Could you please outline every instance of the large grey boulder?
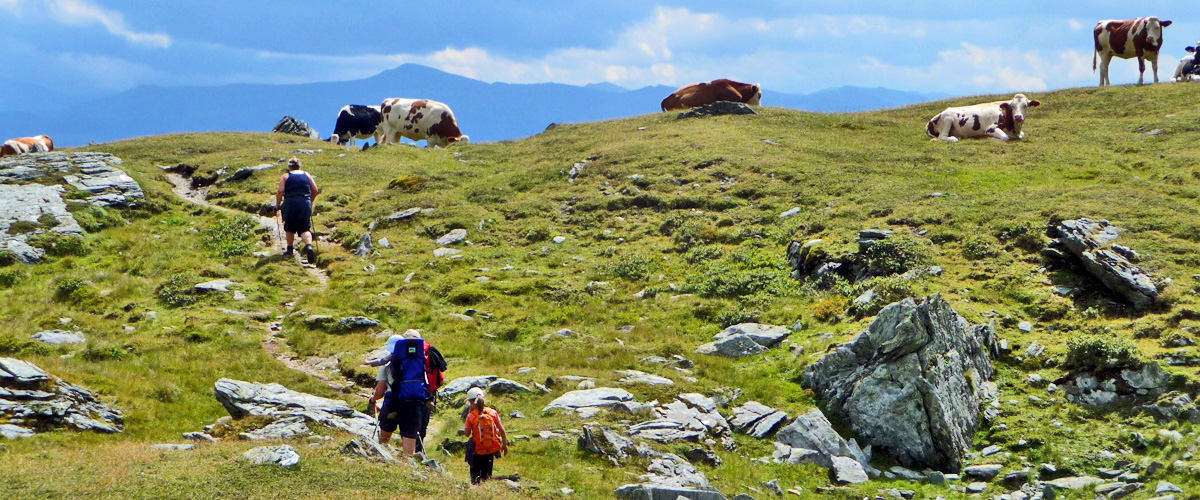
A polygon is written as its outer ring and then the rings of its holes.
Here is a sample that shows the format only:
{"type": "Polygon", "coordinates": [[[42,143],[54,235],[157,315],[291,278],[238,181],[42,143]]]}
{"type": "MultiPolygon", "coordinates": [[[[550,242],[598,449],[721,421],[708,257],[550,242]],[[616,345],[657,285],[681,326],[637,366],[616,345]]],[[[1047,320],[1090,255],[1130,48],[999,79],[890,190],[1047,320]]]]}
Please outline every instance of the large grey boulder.
{"type": "Polygon", "coordinates": [[[285,445],[281,446],[276,446],[260,447],[252,449],[242,454],[247,460],[256,465],[273,464],[277,464],[284,467],[291,467],[299,464],[300,456],[292,446],[285,445]]]}
{"type": "Polygon", "coordinates": [[[438,238],[435,242],[440,246],[447,246],[464,241],[467,236],[467,230],[459,228],[452,230],[448,233],[438,238]]]}
{"type": "Polygon", "coordinates": [[[766,325],[757,323],[743,323],[728,327],[714,337],[714,340],[720,340],[737,335],[746,335],[752,340],[761,345],[768,348],[774,347],[791,335],[792,331],[785,327],[779,326],[766,325]]]}
{"type": "Polygon", "coordinates": [[[103,404],[89,390],[51,376],[34,364],[11,358],[0,358],[0,422],[6,422],[7,426],[0,430],[0,434],[8,438],[27,437],[36,431],[42,431],[60,427],[70,427],[83,431],[94,431],[106,433],[122,432],[124,421],[121,412],[103,404]]]}
{"type": "Polygon", "coordinates": [[[222,378],[215,383],[214,392],[216,398],[235,419],[247,416],[265,416],[275,420],[288,419],[294,417],[302,417],[308,421],[342,430],[371,440],[377,431],[375,419],[351,408],[343,401],[333,400],[291,390],[279,384],[260,384],[222,378]]]}
{"type": "Polygon", "coordinates": [[[701,345],[694,351],[699,354],[716,355],[734,358],[738,358],[750,356],[766,352],[767,348],[757,342],[749,336],[742,334],[738,334],[729,336],[715,342],[701,345]]]}
{"type": "Polygon", "coordinates": [[[453,380],[443,386],[438,392],[440,397],[447,398],[452,398],[461,394],[464,394],[472,388],[487,388],[490,383],[500,378],[493,375],[484,375],[482,376],[475,376],[461,377],[453,380]]]}
{"type": "Polygon", "coordinates": [[[679,488],[696,487],[705,488],[709,486],[709,482],[703,473],[699,471],[685,459],[673,454],[664,454],[663,456],[653,459],[648,469],[648,474],[638,477],[645,484],[650,484],[660,487],[670,487],[679,488]]]}
{"type": "Polygon", "coordinates": [[[356,437],[347,442],[340,451],[344,454],[361,457],[374,462],[391,463],[398,463],[398,461],[387,447],[380,444],[377,440],[361,437],[356,437]]]}
{"type": "Polygon", "coordinates": [[[233,181],[246,179],[252,176],[256,172],[275,168],[275,164],[263,164],[252,167],[244,167],[239,169],[229,176],[223,179],[218,180],[215,184],[219,185],[233,181]]]}
{"type": "Polygon", "coordinates": [[[885,449],[902,465],[909,467],[927,467],[957,472],[971,445],[980,417],[980,403],[984,393],[984,385],[994,374],[990,353],[994,348],[994,329],[990,326],[972,327],[938,294],[917,302],[910,298],[885,307],[874,321],[852,342],[842,346],[806,368],[803,377],[804,386],[814,390],[827,404],[827,410],[849,424],[856,436],[873,446],[885,449]]]}
{"type": "Polygon", "coordinates": [[[276,124],[272,131],[276,133],[281,133],[306,137],[314,139],[320,139],[318,132],[303,121],[294,118],[290,116],[285,116],[276,124]]]}
{"type": "Polygon", "coordinates": [[[614,461],[623,461],[638,453],[633,441],[615,432],[593,425],[583,427],[582,431],[577,440],[577,446],[579,450],[597,454],[614,461]]]}
{"type": "Polygon", "coordinates": [[[776,434],[776,440],[789,447],[816,451],[818,455],[815,458],[816,463],[827,468],[834,468],[834,457],[846,457],[858,462],[865,472],[870,466],[870,451],[861,449],[854,439],[845,440],[832,428],[832,424],[820,410],[815,408],[800,416],[794,421],[776,434]]]}
{"type": "Polygon", "coordinates": [[[1133,253],[1123,248],[1115,248],[1114,243],[1118,238],[1121,230],[1103,220],[1096,221],[1086,218],[1064,221],[1051,228],[1051,236],[1057,237],[1056,244],[1067,250],[1076,257],[1086,271],[1096,278],[1112,291],[1140,310],[1148,308],[1157,299],[1158,291],[1149,274],[1135,265],[1126,257],[1133,253]]]}
{"type": "Polygon", "coordinates": [[[743,432],[760,439],[764,438],[779,427],[788,417],[787,413],[771,408],[754,401],[750,401],[741,406],[734,409],[734,418],[730,423],[734,429],[743,432]]]}

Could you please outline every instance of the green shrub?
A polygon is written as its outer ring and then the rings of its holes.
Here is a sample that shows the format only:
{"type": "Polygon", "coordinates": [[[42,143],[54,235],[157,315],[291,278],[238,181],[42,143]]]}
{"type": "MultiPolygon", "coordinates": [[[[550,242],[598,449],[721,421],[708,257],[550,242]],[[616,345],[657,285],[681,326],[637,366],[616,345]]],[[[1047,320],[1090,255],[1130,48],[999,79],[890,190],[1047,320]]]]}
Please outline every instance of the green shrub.
{"type": "Polygon", "coordinates": [[[416,191],[427,182],[426,178],[419,176],[403,176],[394,179],[389,182],[388,189],[397,189],[403,191],[416,191]]]}
{"type": "Polygon", "coordinates": [[[551,235],[550,229],[541,225],[528,228],[522,233],[522,237],[529,243],[535,243],[548,240],[551,235]]]}
{"type": "Polygon", "coordinates": [[[721,312],[717,314],[715,318],[716,322],[723,328],[739,324],[750,322],[759,322],[759,312],[750,312],[740,309],[721,312]]]}
{"type": "Polygon", "coordinates": [[[1003,224],[996,230],[995,235],[999,241],[1008,245],[1030,252],[1035,252],[1039,251],[1044,247],[1043,228],[1036,223],[1025,221],[1023,222],[1014,222],[1003,224]]]}
{"type": "Polygon", "coordinates": [[[672,241],[677,249],[684,251],[696,246],[704,245],[706,241],[704,237],[706,228],[699,221],[689,220],[679,226],[672,235],[672,241]]]}
{"type": "Polygon", "coordinates": [[[998,256],[999,252],[988,238],[978,235],[971,235],[964,239],[962,245],[962,250],[963,254],[967,259],[976,260],[998,256]]]}
{"type": "Polygon", "coordinates": [[[690,264],[697,264],[717,261],[724,257],[725,251],[723,248],[715,246],[704,246],[692,248],[684,254],[684,260],[690,264]]]}
{"type": "Polygon", "coordinates": [[[87,203],[70,203],[66,206],[81,227],[87,232],[91,233],[99,231],[107,227],[114,227],[124,222],[118,213],[87,203]]]}
{"type": "Polygon", "coordinates": [[[1111,335],[1083,335],[1071,338],[1067,342],[1068,351],[1064,363],[1064,367],[1077,371],[1099,371],[1107,369],[1114,369],[1135,367],[1139,362],[1139,353],[1137,347],[1127,340],[1111,335]]]}
{"type": "Polygon", "coordinates": [[[56,282],[55,294],[55,298],[61,301],[64,301],[69,299],[78,291],[86,287],[87,285],[85,281],[77,278],[61,278],[56,282]]]}
{"type": "Polygon", "coordinates": [[[8,266],[17,263],[18,259],[15,253],[10,251],[4,250],[0,250],[0,266],[8,266]]]}
{"type": "Polygon", "coordinates": [[[256,239],[257,221],[247,215],[241,215],[224,219],[202,231],[203,246],[207,249],[224,258],[249,254],[256,239]]]}
{"type": "Polygon", "coordinates": [[[868,316],[876,314],[886,306],[914,295],[912,283],[908,280],[904,279],[899,276],[894,275],[886,277],[878,277],[851,285],[844,290],[844,295],[851,300],[855,299],[867,291],[873,289],[877,295],[869,302],[856,305],[852,304],[848,312],[860,317],[868,316]]]}
{"type": "Polygon", "coordinates": [[[452,303],[458,305],[473,305],[481,302],[489,298],[489,294],[482,285],[475,283],[472,283],[456,288],[447,296],[447,300],[452,303]]]}
{"type": "Polygon", "coordinates": [[[60,223],[58,219],[51,214],[47,213],[43,213],[38,219],[38,223],[42,226],[48,229],[58,226],[60,223]]]}
{"type": "Polygon", "coordinates": [[[82,236],[65,234],[52,232],[42,234],[31,237],[27,240],[28,244],[35,247],[40,248],[45,251],[47,255],[59,257],[70,256],[82,256],[87,255],[90,251],[88,244],[82,236]]]}
{"type": "Polygon", "coordinates": [[[620,257],[611,268],[611,274],[616,277],[623,278],[633,281],[640,281],[646,279],[655,268],[656,262],[651,258],[638,254],[633,254],[620,257]]]}
{"type": "Polygon", "coordinates": [[[6,269],[0,269],[0,289],[10,288],[19,282],[27,278],[25,274],[20,268],[10,268],[6,269]]]}
{"type": "Polygon", "coordinates": [[[902,273],[927,264],[932,261],[932,253],[926,245],[909,238],[896,237],[878,241],[863,252],[867,258],[871,274],[883,276],[902,273]]]}
{"type": "Polygon", "coordinates": [[[929,233],[929,237],[930,241],[936,244],[942,244],[950,242],[959,241],[961,236],[957,232],[944,228],[936,228],[929,233]]]}
{"type": "Polygon", "coordinates": [[[89,346],[78,354],[83,359],[90,362],[96,362],[110,360],[120,360],[137,353],[136,347],[127,344],[122,346],[114,345],[101,345],[89,346]]]}
{"type": "Polygon", "coordinates": [[[37,222],[18,220],[10,224],[6,232],[11,235],[15,235],[31,233],[43,227],[37,222]]]}
{"type": "Polygon", "coordinates": [[[19,339],[15,337],[5,336],[0,336],[0,355],[36,354],[40,355],[44,355],[49,353],[51,349],[45,344],[28,339],[19,339]]]}
{"type": "Polygon", "coordinates": [[[156,295],[161,302],[172,307],[183,307],[194,303],[199,300],[199,296],[194,294],[194,285],[200,281],[199,277],[193,272],[189,272],[173,274],[167,281],[160,285],[156,291],[156,295]]]}

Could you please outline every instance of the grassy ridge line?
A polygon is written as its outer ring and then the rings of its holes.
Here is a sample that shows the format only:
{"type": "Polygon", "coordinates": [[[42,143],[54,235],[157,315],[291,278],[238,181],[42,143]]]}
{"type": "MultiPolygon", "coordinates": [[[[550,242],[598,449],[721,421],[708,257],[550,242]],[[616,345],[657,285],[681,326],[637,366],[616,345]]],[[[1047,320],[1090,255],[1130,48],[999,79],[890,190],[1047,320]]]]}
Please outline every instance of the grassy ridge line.
{"type": "MultiPolygon", "coordinates": [[[[420,327],[452,358],[452,375],[495,374],[530,383],[554,374],[597,376],[599,386],[615,383],[615,369],[637,368],[675,379],[674,389],[631,388],[640,400],[668,400],[676,393],[739,386],[751,398],[798,414],[815,404],[793,381],[806,362],[860,330],[867,320],[814,321],[813,309],[835,298],[787,283],[782,247],[791,239],[824,238],[833,251],[852,249],[855,231],[875,224],[940,236],[931,248],[945,275],[914,285],[913,293],[943,292],[969,320],[980,323],[991,310],[1039,324],[1031,335],[1002,324],[1002,336],[1022,345],[1036,339],[1061,356],[1067,336],[1056,332],[1106,328],[1130,340],[1135,325],[1168,325],[1169,311],[1136,318],[1092,291],[1070,301],[1052,296],[1047,282],[1073,284],[1071,275],[1039,275],[1037,257],[1014,248],[979,260],[965,258],[964,249],[978,243],[1001,247],[992,234],[1010,221],[1043,222],[1053,216],[1101,215],[1129,231],[1121,241],[1152,258],[1146,266],[1178,283],[1166,292],[1175,310],[1195,306],[1188,276],[1196,272],[1196,151],[1188,146],[1197,120],[1186,86],[1084,89],[1032,95],[1046,104],[1030,112],[1027,141],[1015,144],[975,141],[952,145],[927,142],[924,122],[943,107],[1005,97],[971,98],[854,115],[823,115],[765,108],[759,117],[676,121],[669,114],[563,126],[529,139],[432,151],[397,147],[344,154],[329,145],[262,134],[189,134],[139,139],[94,148],[119,155],[148,192],[170,193],[154,166],[188,162],[210,172],[224,165],[247,166],[292,155],[295,148],[326,150],[304,160],[326,191],[315,218],[319,229],[352,240],[372,221],[403,207],[436,208],[435,213],[373,232],[393,244],[365,262],[327,244],[321,262],[334,278],[329,291],[305,295],[296,310],[377,317],[393,328],[420,327]],[[781,351],[741,362],[696,357],[690,351],[739,314],[785,326],[803,318],[810,327],[793,338],[807,349],[797,362],[781,351]],[[460,261],[434,260],[432,238],[453,227],[467,228],[473,243],[460,261]],[[643,357],[678,353],[697,361],[694,385],[672,370],[637,361],[643,357]],[[471,307],[493,318],[464,324],[447,316],[471,307]],[[567,183],[563,169],[596,155],[575,183],[567,183]],[[540,337],[563,327],[577,331],[579,338],[541,342],[540,337]],[[686,287],[716,287],[733,293],[686,297],[686,287]],[[659,298],[642,301],[630,296],[645,287],[663,289],[659,298]],[[414,189],[388,189],[397,177],[419,182],[414,189]],[[804,209],[800,216],[780,222],[777,214],[794,206],[804,209]],[[743,295],[744,288],[775,280],[783,284],[743,295]],[[513,376],[519,366],[539,367],[533,376],[513,376]],[[1161,137],[1136,134],[1135,130],[1164,129],[1161,137]],[[607,288],[588,290],[591,281],[609,281],[607,288]],[[539,239],[567,235],[562,246],[539,239]],[[663,229],[688,223],[687,231],[663,229]]],[[[224,412],[209,396],[214,376],[229,372],[318,394],[324,389],[280,371],[255,345],[248,320],[236,320],[247,333],[230,345],[173,343],[163,349],[180,360],[155,366],[177,369],[187,395],[173,403],[156,402],[151,391],[131,393],[112,384],[148,356],[101,364],[112,370],[102,375],[85,363],[34,358],[49,369],[92,374],[82,382],[108,385],[120,404],[166,411],[189,407],[177,424],[146,418],[121,439],[174,439],[176,427],[192,431],[224,412]],[[206,368],[192,356],[257,359],[261,366],[206,368]]],[[[1027,403],[1025,395],[1047,395],[1022,383],[1027,370],[1053,379],[1062,372],[1029,364],[1000,366],[1004,397],[1022,401],[1004,420],[1008,431],[982,431],[978,443],[1011,446],[1021,437],[1036,435],[1045,443],[1025,452],[1030,459],[1093,463],[1092,449],[1119,447],[1130,426],[1147,424],[1124,414],[1098,414],[1070,406],[1027,403]],[[1049,425],[1054,419],[1069,423],[1061,430],[1049,425]]],[[[608,496],[615,485],[634,481],[642,466],[613,469],[579,455],[571,442],[534,439],[498,465],[551,486],[568,485],[587,498],[608,496]]],[[[772,478],[812,490],[826,482],[821,469],[765,466],[748,461],[771,452],[769,444],[739,437],[739,452],[718,451],[726,465],[704,471],[726,493],[746,491],[772,478]]],[[[361,334],[335,336],[305,327],[300,316],[287,320],[291,343],[307,355],[343,355],[342,370],[354,374],[358,355],[382,342],[361,334]]],[[[151,305],[153,284],[180,267],[205,268],[213,263],[185,253],[197,238],[183,227],[171,234],[183,246],[167,266],[159,265],[133,295],[151,305]]],[[[227,207],[252,208],[273,196],[275,176],[266,175],[215,190],[227,207]]],[[[235,260],[226,272],[294,287],[304,282],[289,267],[235,260]]],[[[514,434],[579,427],[573,416],[508,421],[514,434]]],[[[494,397],[504,413],[516,409],[534,417],[553,396],[494,397]]],[[[172,312],[177,320],[228,328],[209,305],[172,312]]],[[[264,286],[254,303],[270,308],[281,299],[264,286]]],[[[1155,339],[1134,339],[1148,356],[1163,352],[1155,339]]],[[[219,463],[204,458],[201,473],[180,480],[199,482],[219,463]]],[[[458,417],[443,412],[444,437],[452,437],[458,417]]],[[[42,308],[33,318],[56,318],[59,310],[42,308]]],[[[47,297],[31,286],[15,297],[47,297]]],[[[1156,456],[1164,459],[1180,452],[1164,446],[1156,456]]],[[[133,337],[150,341],[158,334],[140,330],[133,337]]],[[[107,231],[94,238],[131,239],[107,231]]],[[[148,248],[141,259],[163,262],[148,248]]],[[[16,444],[15,457],[35,453],[16,444]]],[[[922,492],[944,495],[945,489],[921,487],[922,492]]],[[[1172,369],[1192,378],[1194,369],[1172,369]]],[[[88,260],[89,268],[112,265],[88,260]]]]}

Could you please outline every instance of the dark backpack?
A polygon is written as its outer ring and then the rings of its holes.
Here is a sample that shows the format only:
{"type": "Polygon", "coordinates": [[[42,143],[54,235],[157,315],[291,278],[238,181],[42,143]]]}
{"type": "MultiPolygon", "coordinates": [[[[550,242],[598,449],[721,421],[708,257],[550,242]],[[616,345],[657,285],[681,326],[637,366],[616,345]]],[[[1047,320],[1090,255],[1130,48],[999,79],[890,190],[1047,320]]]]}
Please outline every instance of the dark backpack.
{"type": "Polygon", "coordinates": [[[429,397],[429,388],[426,373],[425,341],[421,339],[405,339],[397,343],[391,360],[392,378],[391,396],[394,401],[427,401],[429,397]]]}
{"type": "Polygon", "coordinates": [[[432,377],[432,381],[433,387],[430,387],[431,392],[435,393],[444,384],[444,372],[448,369],[448,365],[444,357],[436,347],[429,346],[427,350],[427,354],[432,377]]]}

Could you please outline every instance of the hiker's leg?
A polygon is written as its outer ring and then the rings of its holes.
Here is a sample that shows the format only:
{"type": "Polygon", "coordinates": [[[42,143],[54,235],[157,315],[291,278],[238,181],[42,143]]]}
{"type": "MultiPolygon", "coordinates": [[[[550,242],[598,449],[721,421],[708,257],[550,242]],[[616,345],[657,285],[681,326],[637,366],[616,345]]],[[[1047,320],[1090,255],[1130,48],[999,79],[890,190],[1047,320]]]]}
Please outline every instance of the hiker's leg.
{"type": "Polygon", "coordinates": [[[288,247],[292,247],[294,242],[295,237],[295,233],[293,232],[286,232],[285,234],[286,238],[286,242],[288,247]]]}
{"type": "Polygon", "coordinates": [[[494,455],[487,455],[485,461],[484,459],[482,465],[480,473],[481,480],[487,480],[491,478],[493,474],[494,459],[494,455]]]}
{"type": "Polygon", "coordinates": [[[391,435],[392,437],[392,432],[381,431],[379,435],[379,444],[386,445],[390,443],[391,435]]]}
{"type": "Polygon", "coordinates": [[[402,438],[403,449],[403,453],[407,456],[411,456],[415,455],[416,447],[416,439],[405,437],[402,438]]]}
{"type": "Polygon", "coordinates": [[[304,244],[308,245],[312,243],[313,239],[312,233],[309,231],[307,231],[301,234],[301,238],[304,244]]]}

